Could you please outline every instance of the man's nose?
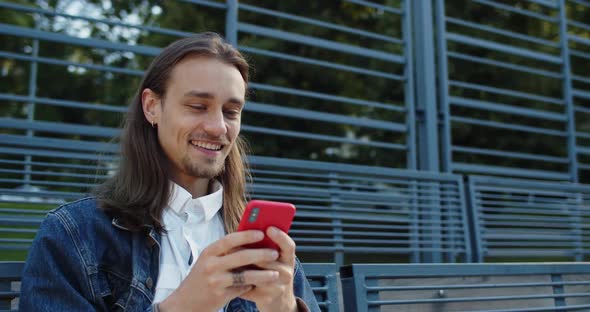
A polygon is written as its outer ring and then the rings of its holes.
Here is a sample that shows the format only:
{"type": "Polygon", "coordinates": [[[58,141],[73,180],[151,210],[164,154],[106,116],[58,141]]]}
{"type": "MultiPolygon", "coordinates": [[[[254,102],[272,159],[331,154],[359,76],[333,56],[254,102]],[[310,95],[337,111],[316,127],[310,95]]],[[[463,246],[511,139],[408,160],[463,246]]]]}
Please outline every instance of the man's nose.
{"type": "Polygon", "coordinates": [[[207,116],[207,120],[205,120],[205,124],[204,129],[206,133],[210,136],[215,137],[220,137],[226,134],[227,130],[225,121],[224,116],[222,111],[211,111],[207,116]]]}

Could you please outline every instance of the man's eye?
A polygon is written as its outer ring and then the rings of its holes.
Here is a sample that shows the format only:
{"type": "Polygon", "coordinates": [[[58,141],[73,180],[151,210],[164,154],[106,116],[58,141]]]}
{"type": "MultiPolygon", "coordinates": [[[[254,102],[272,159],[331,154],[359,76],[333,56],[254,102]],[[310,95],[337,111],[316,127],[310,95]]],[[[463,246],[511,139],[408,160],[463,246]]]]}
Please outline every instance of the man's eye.
{"type": "Polygon", "coordinates": [[[195,110],[203,110],[207,108],[203,105],[190,105],[191,108],[195,110]]]}
{"type": "Polygon", "coordinates": [[[240,115],[240,111],[235,111],[231,110],[233,111],[225,111],[224,114],[229,117],[236,117],[240,115]]]}

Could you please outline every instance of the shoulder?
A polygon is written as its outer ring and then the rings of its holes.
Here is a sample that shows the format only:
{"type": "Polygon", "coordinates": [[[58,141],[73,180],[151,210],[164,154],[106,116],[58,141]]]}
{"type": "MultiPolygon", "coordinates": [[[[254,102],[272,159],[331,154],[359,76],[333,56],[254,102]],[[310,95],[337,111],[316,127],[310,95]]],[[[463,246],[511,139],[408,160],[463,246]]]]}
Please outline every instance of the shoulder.
{"type": "Polygon", "coordinates": [[[72,223],[78,225],[89,225],[89,223],[96,224],[107,223],[111,223],[112,219],[107,216],[98,206],[96,198],[92,197],[88,197],[64,204],[48,213],[48,218],[54,216],[63,223],[72,223]]]}

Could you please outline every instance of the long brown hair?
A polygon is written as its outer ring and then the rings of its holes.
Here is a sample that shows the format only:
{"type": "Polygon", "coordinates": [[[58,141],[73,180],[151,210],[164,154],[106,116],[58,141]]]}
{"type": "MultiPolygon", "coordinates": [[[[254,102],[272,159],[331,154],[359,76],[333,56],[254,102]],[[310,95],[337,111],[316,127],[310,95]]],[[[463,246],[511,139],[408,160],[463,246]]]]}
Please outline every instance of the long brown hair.
{"type": "MultiPolygon", "coordinates": [[[[152,225],[160,232],[163,228],[161,217],[171,195],[170,179],[165,164],[167,160],[157,139],[157,131],[146,119],[143,112],[141,94],[144,89],[149,88],[163,99],[171,72],[176,65],[188,55],[214,58],[237,68],[247,86],[249,79],[249,65],[240,52],[216,34],[208,32],[176,41],[167,47],[155,58],[146,72],[133,101],[130,106],[120,136],[121,158],[117,173],[93,190],[100,207],[109,215],[118,219],[124,226],[134,231],[140,230],[146,225],[152,225]]],[[[226,158],[224,170],[217,178],[223,186],[223,213],[225,229],[229,233],[235,231],[246,203],[246,183],[250,176],[246,160],[246,142],[239,136],[226,158]]]]}

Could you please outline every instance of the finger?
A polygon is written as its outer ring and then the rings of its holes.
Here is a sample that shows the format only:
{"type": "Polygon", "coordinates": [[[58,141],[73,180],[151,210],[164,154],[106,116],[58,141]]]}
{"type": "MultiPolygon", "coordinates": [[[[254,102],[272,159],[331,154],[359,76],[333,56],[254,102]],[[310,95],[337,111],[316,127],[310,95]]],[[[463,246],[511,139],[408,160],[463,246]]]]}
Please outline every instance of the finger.
{"type": "Polygon", "coordinates": [[[226,255],[216,259],[217,265],[220,269],[225,270],[233,270],[244,266],[268,262],[276,261],[279,257],[279,252],[273,249],[265,249],[245,248],[226,255]]]}
{"type": "Polygon", "coordinates": [[[251,285],[244,285],[246,286],[236,287],[232,287],[228,289],[228,296],[233,299],[233,298],[238,297],[247,293],[253,289],[255,287],[251,285]]]}
{"type": "Polygon", "coordinates": [[[295,260],[295,250],[296,246],[295,243],[286,233],[275,227],[269,227],[266,232],[269,238],[273,241],[279,246],[280,250],[280,258],[279,258],[282,262],[292,264],[295,260]]]}
{"type": "Polygon", "coordinates": [[[234,288],[239,287],[261,285],[265,285],[271,283],[276,283],[279,277],[279,273],[277,271],[265,270],[247,270],[245,271],[236,271],[228,273],[227,278],[229,287],[234,288]]]}
{"type": "Polygon", "coordinates": [[[264,233],[260,231],[256,230],[250,230],[244,231],[236,232],[229,234],[207,247],[202,253],[210,253],[216,256],[220,256],[224,255],[228,253],[232,250],[240,246],[252,243],[258,242],[264,238],[264,233]]]}
{"type": "Polygon", "coordinates": [[[292,283],[294,272],[294,267],[292,267],[288,264],[276,261],[272,261],[274,262],[269,262],[265,263],[257,264],[258,270],[276,271],[279,275],[279,279],[275,282],[284,283],[292,283]]]}

